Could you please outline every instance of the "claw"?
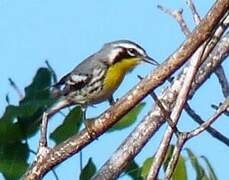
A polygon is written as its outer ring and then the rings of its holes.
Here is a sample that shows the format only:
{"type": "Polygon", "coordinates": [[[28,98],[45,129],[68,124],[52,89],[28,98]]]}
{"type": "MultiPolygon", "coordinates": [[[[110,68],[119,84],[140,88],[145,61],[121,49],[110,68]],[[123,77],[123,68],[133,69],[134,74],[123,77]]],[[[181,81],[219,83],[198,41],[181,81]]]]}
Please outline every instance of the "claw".
{"type": "Polygon", "coordinates": [[[94,129],[93,128],[94,121],[92,120],[85,120],[84,123],[86,129],[89,135],[92,139],[97,139],[96,133],[94,129]]]}

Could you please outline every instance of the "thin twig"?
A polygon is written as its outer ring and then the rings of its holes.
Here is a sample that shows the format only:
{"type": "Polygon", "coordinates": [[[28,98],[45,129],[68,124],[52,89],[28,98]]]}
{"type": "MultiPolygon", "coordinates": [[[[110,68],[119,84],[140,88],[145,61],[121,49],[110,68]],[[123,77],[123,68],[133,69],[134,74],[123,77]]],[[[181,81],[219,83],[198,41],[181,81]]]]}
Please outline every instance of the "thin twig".
{"type": "MultiPolygon", "coordinates": [[[[218,131],[210,126],[205,130],[208,132],[208,133],[221,142],[228,146],[229,146],[229,138],[228,138],[218,131]]],[[[204,122],[200,116],[192,109],[188,103],[186,103],[185,110],[190,117],[192,117],[192,119],[200,125],[204,123],[204,122]]]]}
{"type": "Polygon", "coordinates": [[[22,100],[24,97],[23,93],[21,91],[15,82],[10,78],[8,78],[9,82],[10,82],[10,86],[15,90],[18,95],[20,100],[22,100]]]}
{"type": "MultiPolygon", "coordinates": [[[[166,110],[165,107],[159,99],[154,91],[153,90],[150,94],[153,99],[157,105],[160,109],[162,113],[164,116],[164,117],[167,121],[170,127],[173,129],[177,136],[179,136],[179,131],[174,123],[170,117],[170,115],[169,111],[166,110]]],[[[142,80],[143,78],[143,76],[142,78],[139,74],[138,77],[138,78],[142,80]]]]}
{"type": "Polygon", "coordinates": [[[54,85],[56,82],[57,84],[57,76],[54,70],[50,64],[48,60],[45,60],[45,63],[52,74],[53,78],[54,85]]]}
{"type": "Polygon", "coordinates": [[[199,14],[196,9],[195,4],[191,1],[193,0],[186,0],[186,2],[190,9],[191,10],[193,19],[196,25],[198,25],[200,23],[201,19],[200,15],[199,14]]]}
{"type": "Polygon", "coordinates": [[[228,97],[219,108],[216,112],[210,119],[206,121],[197,128],[189,132],[185,133],[181,133],[179,137],[175,147],[170,161],[166,170],[165,177],[166,180],[169,179],[167,180],[171,179],[177,164],[179,157],[181,151],[185,143],[186,142],[190,139],[198,135],[209,128],[212,123],[229,107],[229,97],[228,97]]]}
{"type": "Polygon", "coordinates": [[[156,6],[162,11],[165,13],[170,15],[176,19],[179,24],[182,31],[187,37],[191,32],[188,27],[185,21],[184,21],[182,13],[183,13],[183,9],[175,10],[169,9],[160,5],[156,6]]]}
{"type": "Polygon", "coordinates": [[[8,92],[5,97],[5,99],[8,105],[10,104],[10,100],[8,92]]]}
{"type": "Polygon", "coordinates": [[[215,72],[216,75],[218,79],[221,86],[222,91],[225,98],[229,96],[229,83],[225,74],[223,67],[221,66],[222,65],[218,66],[215,72]]]}
{"type": "Polygon", "coordinates": [[[201,126],[192,131],[187,133],[187,139],[189,139],[195,136],[196,136],[205,130],[206,130],[206,128],[210,126],[223,112],[229,107],[229,97],[226,99],[225,99],[224,103],[220,105],[220,106],[215,114],[207,121],[200,125],[201,126]]]}
{"type": "Polygon", "coordinates": [[[79,152],[80,164],[80,170],[82,173],[83,167],[83,156],[82,151],[79,152]]]}
{"type": "MultiPolygon", "coordinates": [[[[219,108],[217,105],[212,104],[211,107],[216,110],[219,108]]],[[[229,110],[226,110],[224,113],[225,115],[229,117],[229,110]]]]}

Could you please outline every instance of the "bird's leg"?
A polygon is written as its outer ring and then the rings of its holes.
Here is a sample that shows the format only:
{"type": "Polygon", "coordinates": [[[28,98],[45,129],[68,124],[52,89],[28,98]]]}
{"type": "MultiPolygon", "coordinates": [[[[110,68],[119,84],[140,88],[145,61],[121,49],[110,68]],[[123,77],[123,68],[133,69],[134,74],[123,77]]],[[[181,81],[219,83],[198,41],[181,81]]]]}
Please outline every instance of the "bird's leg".
{"type": "Polygon", "coordinates": [[[111,106],[115,104],[118,100],[117,98],[116,101],[114,99],[112,95],[108,98],[108,101],[111,106]]]}
{"type": "Polygon", "coordinates": [[[88,121],[86,117],[86,113],[87,107],[85,106],[81,106],[82,112],[82,119],[85,127],[90,137],[94,139],[96,138],[95,135],[95,133],[92,127],[92,124],[89,119],[88,121]]]}
{"type": "Polygon", "coordinates": [[[87,107],[85,106],[81,106],[82,114],[82,120],[85,126],[86,127],[87,127],[86,118],[86,113],[87,107]]]}

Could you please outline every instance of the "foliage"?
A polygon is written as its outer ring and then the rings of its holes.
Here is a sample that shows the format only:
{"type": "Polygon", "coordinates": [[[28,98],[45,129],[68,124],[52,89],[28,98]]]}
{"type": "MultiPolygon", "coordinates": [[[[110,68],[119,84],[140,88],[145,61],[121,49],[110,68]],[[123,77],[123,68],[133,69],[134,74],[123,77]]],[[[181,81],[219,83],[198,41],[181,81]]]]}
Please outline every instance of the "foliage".
{"type": "Polygon", "coordinates": [[[92,158],[89,158],[89,159],[86,165],[81,172],[80,176],[80,180],[87,180],[91,178],[95,173],[96,171],[96,167],[92,160],[92,158]]]}
{"type": "Polygon", "coordinates": [[[139,114],[144,107],[145,105],[145,103],[140,103],[129,112],[119,121],[108,131],[111,132],[118,130],[124,129],[128,127],[134,123],[136,121],[139,114]]]}
{"type": "MultiPolygon", "coordinates": [[[[30,85],[25,88],[25,97],[20,101],[18,105],[8,105],[5,109],[5,111],[0,119],[0,171],[5,179],[19,179],[29,166],[28,159],[31,152],[37,150],[31,150],[27,142],[32,137],[38,132],[42,114],[49,107],[55,102],[50,95],[50,87],[55,74],[47,68],[39,68],[30,85]]],[[[80,107],[74,107],[65,117],[62,124],[51,133],[50,138],[57,144],[65,140],[69,137],[78,132],[82,123],[82,113],[80,107]]],[[[194,155],[190,149],[185,149],[188,153],[188,160],[191,160],[192,165],[197,175],[197,179],[210,179],[215,180],[216,176],[211,165],[206,157],[202,156],[202,158],[206,164],[207,169],[204,169],[202,165],[199,163],[199,159],[194,155]]],[[[136,180],[141,180],[145,178],[148,173],[153,160],[152,156],[151,158],[147,158],[142,166],[133,161],[131,161],[125,170],[125,174],[136,180]]],[[[146,103],[140,103],[117,123],[109,132],[118,131],[126,128],[133,124],[144,107],[146,103]]],[[[182,155],[179,160],[178,165],[174,174],[174,179],[187,179],[187,168],[186,164],[187,160],[182,155]]],[[[85,167],[81,170],[80,179],[83,180],[89,179],[96,173],[96,166],[90,157],[85,167]]],[[[164,165],[164,169],[165,171],[172,153],[173,146],[171,146],[164,165]]],[[[6,98],[8,103],[10,102],[8,94],[6,98]]]]}

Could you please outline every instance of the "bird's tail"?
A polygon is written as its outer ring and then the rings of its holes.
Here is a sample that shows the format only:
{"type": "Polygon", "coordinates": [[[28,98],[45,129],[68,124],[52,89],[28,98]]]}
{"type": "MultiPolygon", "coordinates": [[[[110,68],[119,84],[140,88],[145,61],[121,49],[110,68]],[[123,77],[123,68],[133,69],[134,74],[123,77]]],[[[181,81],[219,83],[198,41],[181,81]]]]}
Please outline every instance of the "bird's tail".
{"type": "Polygon", "coordinates": [[[50,118],[55,114],[62,109],[70,106],[74,104],[66,99],[62,98],[61,98],[56,102],[58,103],[56,103],[50,108],[46,110],[47,115],[48,113],[48,118],[50,118]]]}

